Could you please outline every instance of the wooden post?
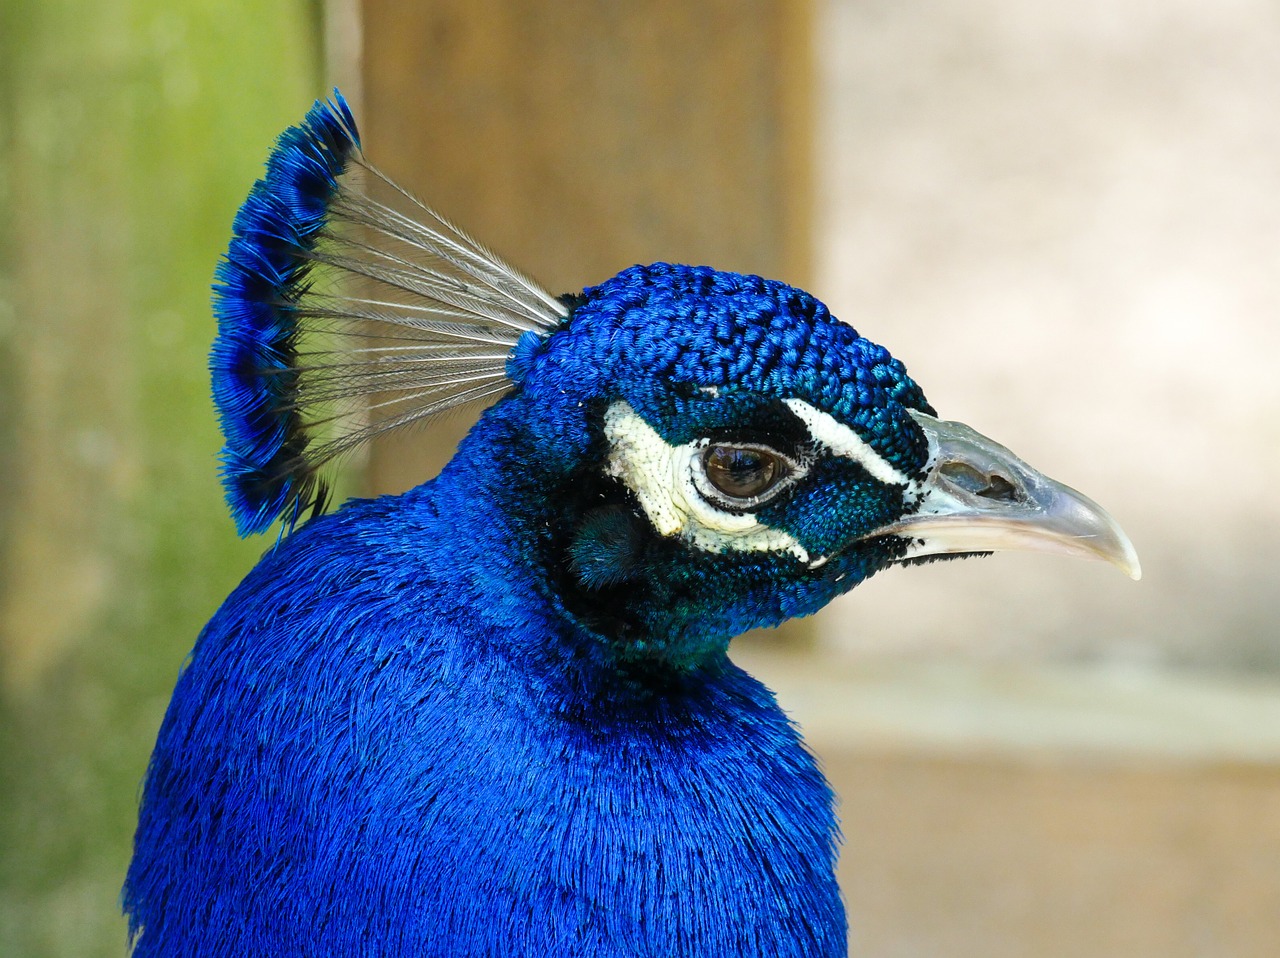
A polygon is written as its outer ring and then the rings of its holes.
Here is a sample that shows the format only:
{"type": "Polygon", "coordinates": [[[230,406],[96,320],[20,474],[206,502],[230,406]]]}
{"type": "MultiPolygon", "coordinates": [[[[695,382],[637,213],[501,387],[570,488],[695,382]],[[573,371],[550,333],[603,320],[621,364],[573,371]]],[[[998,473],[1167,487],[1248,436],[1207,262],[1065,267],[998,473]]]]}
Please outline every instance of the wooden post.
{"type": "MultiPolygon", "coordinates": [[[[504,0],[438,0],[429,4],[391,0],[364,0],[363,137],[370,158],[406,186],[557,293],[581,290],[635,263],[669,260],[763,274],[804,286],[810,274],[811,12],[809,0],[650,0],[624,4],[579,0],[553,4],[504,0]]],[[[472,420],[460,415],[451,429],[393,436],[373,449],[367,479],[373,492],[399,491],[420,483],[439,470],[472,420]]]]}

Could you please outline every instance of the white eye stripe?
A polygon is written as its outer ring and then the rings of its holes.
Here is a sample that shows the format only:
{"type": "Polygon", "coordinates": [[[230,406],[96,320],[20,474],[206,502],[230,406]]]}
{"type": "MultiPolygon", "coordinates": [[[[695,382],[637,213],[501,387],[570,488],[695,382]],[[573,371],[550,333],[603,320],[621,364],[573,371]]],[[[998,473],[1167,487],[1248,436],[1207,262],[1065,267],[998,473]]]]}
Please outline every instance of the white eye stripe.
{"type": "Polygon", "coordinates": [[[610,405],[604,419],[605,435],[611,445],[606,473],[622,480],[636,497],[656,531],[663,536],[679,535],[696,547],[709,552],[738,551],[788,551],[807,564],[810,555],[790,534],[763,524],[752,513],[725,511],[708,502],[698,490],[696,475],[705,440],[699,440],[679,446],[671,446],[623,400],[610,405]]]}
{"type": "Polygon", "coordinates": [[[813,440],[823,445],[834,455],[848,458],[860,464],[875,479],[889,485],[907,485],[909,481],[907,476],[891,465],[849,427],[828,414],[799,399],[792,398],[785,400],[785,404],[807,427],[813,440]]]}

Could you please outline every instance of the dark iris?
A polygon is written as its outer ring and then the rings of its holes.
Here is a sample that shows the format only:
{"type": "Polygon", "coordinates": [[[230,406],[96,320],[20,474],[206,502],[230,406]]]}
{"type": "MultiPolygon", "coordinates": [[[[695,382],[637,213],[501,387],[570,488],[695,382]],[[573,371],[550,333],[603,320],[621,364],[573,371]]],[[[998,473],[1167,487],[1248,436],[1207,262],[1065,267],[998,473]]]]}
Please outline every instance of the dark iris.
{"type": "Polygon", "coordinates": [[[754,499],[772,488],[783,476],[785,471],[784,462],[780,456],[763,448],[715,445],[707,447],[703,457],[703,465],[707,478],[716,489],[727,496],[737,499],[754,499]]]}

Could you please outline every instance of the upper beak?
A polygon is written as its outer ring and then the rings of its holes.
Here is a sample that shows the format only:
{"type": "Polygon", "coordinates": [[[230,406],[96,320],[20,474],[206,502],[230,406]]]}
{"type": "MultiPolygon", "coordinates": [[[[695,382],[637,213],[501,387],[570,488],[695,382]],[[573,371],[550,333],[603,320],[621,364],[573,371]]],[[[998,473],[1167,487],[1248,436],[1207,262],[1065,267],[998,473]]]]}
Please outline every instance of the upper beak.
{"type": "Polygon", "coordinates": [[[1140,562],[1129,538],[1103,508],[1080,493],[1036,471],[1005,448],[961,423],[940,420],[912,410],[911,415],[929,438],[931,467],[920,491],[919,509],[901,520],[876,532],[910,539],[906,557],[1009,550],[1038,551],[1109,561],[1135,580],[1141,578],[1140,562]]]}

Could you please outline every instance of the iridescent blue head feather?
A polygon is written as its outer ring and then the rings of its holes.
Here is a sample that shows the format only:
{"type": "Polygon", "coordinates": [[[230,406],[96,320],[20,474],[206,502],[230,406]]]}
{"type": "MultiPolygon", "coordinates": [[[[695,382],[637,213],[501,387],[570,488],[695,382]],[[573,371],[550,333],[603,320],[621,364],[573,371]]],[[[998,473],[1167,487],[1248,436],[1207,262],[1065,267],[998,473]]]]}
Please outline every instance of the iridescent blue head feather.
{"type": "Polygon", "coordinates": [[[503,426],[478,431],[492,450],[464,447],[464,455],[511,464],[492,493],[506,514],[526,515],[546,550],[545,567],[570,571],[555,584],[566,605],[619,656],[694,662],[723,649],[732,634],[814,610],[902,555],[902,542],[869,535],[913,508],[929,459],[929,443],[911,413],[933,413],[919,388],[885,349],[861,337],[811,295],[780,282],[706,268],[660,263],[632,268],[574,298],[567,323],[517,350],[517,389],[485,417],[503,426]],[[707,479],[708,455],[766,457],[778,472],[764,497],[724,496],[707,479]]]}

